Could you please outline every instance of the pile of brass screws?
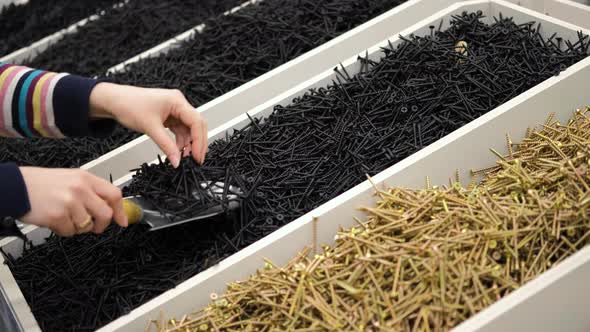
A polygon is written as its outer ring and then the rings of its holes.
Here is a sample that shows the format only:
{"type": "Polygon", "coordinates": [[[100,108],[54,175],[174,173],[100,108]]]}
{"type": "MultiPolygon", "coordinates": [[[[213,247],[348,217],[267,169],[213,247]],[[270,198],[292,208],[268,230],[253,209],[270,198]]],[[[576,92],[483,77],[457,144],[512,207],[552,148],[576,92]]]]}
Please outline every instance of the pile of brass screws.
{"type": "Polygon", "coordinates": [[[367,221],[349,229],[340,229],[333,247],[323,246],[323,253],[312,256],[309,248],[281,268],[268,260],[264,267],[246,281],[229,284],[226,295],[211,294],[212,303],[204,309],[177,320],[151,322],[150,328],[162,331],[273,331],[286,330],[309,331],[441,331],[452,328],[536,277],[585,246],[589,242],[590,226],[590,109],[578,110],[568,124],[561,124],[552,116],[536,131],[527,130],[527,135],[520,144],[513,144],[508,135],[508,156],[492,150],[499,158],[495,166],[471,173],[484,176],[478,185],[473,182],[466,188],[455,178],[450,185],[417,190],[397,188],[376,191],[379,199],[377,206],[362,208],[368,215],[367,221]]]}

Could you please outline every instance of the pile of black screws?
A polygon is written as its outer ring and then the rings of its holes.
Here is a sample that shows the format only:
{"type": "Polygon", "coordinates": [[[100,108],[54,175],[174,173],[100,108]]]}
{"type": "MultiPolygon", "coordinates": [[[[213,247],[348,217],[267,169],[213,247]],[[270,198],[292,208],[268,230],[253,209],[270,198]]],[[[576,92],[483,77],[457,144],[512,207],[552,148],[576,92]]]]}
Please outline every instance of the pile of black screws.
{"type": "Polygon", "coordinates": [[[145,0],[131,0],[124,6],[109,11],[99,19],[81,27],[77,33],[68,35],[28,63],[29,66],[57,72],[66,72],[89,76],[98,74],[136,55],[202,23],[207,18],[218,15],[240,4],[246,0],[163,0],[159,1],[145,0]]]}
{"type": "MultiPolygon", "coordinates": [[[[252,118],[249,125],[211,144],[206,163],[202,167],[186,157],[178,169],[173,169],[167,161],[141,167],[124,194],[141,194],[159,204],[159,209],[177,211],[180,218],[191,214],[178,208],[199,201],[212,204],[214,200],[203,200],[208,193],[201,183],[223,182],[230,194],[229,185],[241,188],[241,208],[229,217],[210,222],[196,222],[149,234],[141,226],[122,230],[113,226],[102,236],[87,235],[69,239],[50,237],[47,243],[25,251],[23,258],[9,259],[9,264],[36,318],[45,330],[76,330],[103,325],[224,258],[236,252],[366,179],[366,174],[374,175],[503,103],[586,57],[589,44],[588,37],[580,34],[578,40],[570,42],[555,36],[543,39],[535,22],[519,24],[501,16],[490,25],[480,22],[483,15],[479,12],[455,16],[449,29],[441,31],[432,25],[430,35],[422,37],[408,36],[397,47],[384,47],[382,60],[359,59],[362,72],[356,75],[338,68],[334,83],[327,87],[309,91],[286,106],[276,106],[272,114],[264,119],[252,118]],[[457,44],[468,48],[457,51],[457,44]]],[[[227,200],[222,198],[218,203],[225,204],[227,200]]]]}
{"type": "MultiPolygon", "coordinates": [[[[219,14],[240,4],[243,0],[213,0],[199,1],[170,0],[158,2],[143,0],[132,0],[122,7],[112,8],[104,13],[99,20],[90,23],[81,28],[77,34],[69,35],[36,58],[28,66],[59,72],[63,71],[83,75],[94,75],[172,37],[202,22],[205,18],[219,14]]],[[[26,140],[0,138],[0,162],[12,161],[24,166],[57,167],[78,167],[140,136],[136,133],[119,127],[112,136],[106,139],[85,138],[57,140],[41,138],[26,140]]]]}
{"type": "Polygon", "coordinates": [[[31,166],[57,168],[66,167],[76,168],[109,152],[140,136],[140,134],[118,126],[110,137],[103,138],[73,138],[59,139],[37,138],[31,139],[9,138],[0,138],[0,162],[15,162],[20,166],[31,166]]]}
{"type": "Polygon", "coordinates": [[[130,64],[123,73],[113,75],[111,79],[122,83],[154,87],[178,88],[185,92],[190,102],[196,106],[201,105],[309,51],[406,1],[404,0],[296,0],[292,1],[276,0],[264,0],[248,6],[230,15],[217,17],[207,20],[205,31],[181,43],[179,48],[170,52],[165,56],[157,57],[130,64]]]}
{"type": "Polygon", "coordinates": [[[31,0],[26,3],[18,5],[11,4],[3,8],[0,12],[0,57],[28,45],[69,26],[95,13],[104,8],[108,8],[122,0],[31,0]]]}
{"type": "Polygon", "coordinates": [[[28,249],[24,256],[17,260],[10,258],[8,264],[34,313],[35,318],[43,331],[94,331],[160,294],[214,264],[219,256],[208,258],[210,248],[215,247],[223,238],[233,225],[230,218],[220,218],[202,223],[194,223],[154,233],[146,232],[140,225],[127,230],[112,226],[102,235],[86,235],[68,239],[55,236],[49,237],[46,244],[28,249]]]}
{"type": "MultiPolygon", "coordinates": [[[[299,0],[295,1],[266,0],[246,7],[231,15],[218,15],[206,22],[208,28],[196,37],[182,44],[180,48],[166,56],[141,61],[126,68],[126,73],[116,75],[109,79],[122,83],[149,87],[182,89],[195,107],[205,103],[247,82],[404,2],[404,0],[299,0]]],[[[111,11],[99,20],[84,27],[79,34],[69,36],[36,59],[32,67],[75,73],[97,73],[138,53],[167,33],[163,31],[146,35],[145,29],[155,28],[149,24],[151,16],[161,17],[163,21],[159,24],[169,29],[177,29],[163,18],[177,17],[176,11],[189,12],[186,18],[192,25],[185,30],[203,21],[205,12],[222,11],[221,7],[230,7],[244,1],[200,2],[198,7],[191,2],[171,0],[154,7],[143,0],[135,0],[124,7],[111,11]],[[119,38],[124,38],[124,47],[95,47],[101,43],[97,38],[117,45],[119,38]],[[113,54],[106,57],[99,52],[120,52],[118,60],[106,63],[113,54]],[[120,35],[120,24],[131,30],[120,35]],[[122,54],[133,47],[138,47],[134,54],[122,54]],[[202,7],[206,9],[195,15],[194,10],[202,7]],[[130,36],[126,34],[142,34],[142,38],[130,36]],[[62,52],[81,52],[77,56],[62,52]],[[190,6],[191,10],[184,10],[183,6],[190,6]]],[[[47,139],[28,140],[0,139],[0,161],[12,161],[22,165],[53,167],[77,167],[139,136],[121,128],[109,141],[90,139],[67,139],[59,142],[47,139]],[[51,158],[46,158],[45,152],[50,153],[51,158]]]]}

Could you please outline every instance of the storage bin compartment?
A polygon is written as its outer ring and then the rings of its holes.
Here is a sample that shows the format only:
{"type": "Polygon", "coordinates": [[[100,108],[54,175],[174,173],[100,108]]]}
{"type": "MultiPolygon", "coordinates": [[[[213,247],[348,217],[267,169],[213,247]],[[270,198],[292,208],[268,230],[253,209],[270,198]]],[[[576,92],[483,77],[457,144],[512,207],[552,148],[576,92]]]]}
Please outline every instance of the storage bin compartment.
{"type": "MultiPolygon", "coordinates": [[[[555,112],[557,117],[563,121],[569,118],[575,108],[583,107],[589,102],[585,91],[590,70],[590,59],[585,59],[555,77],[549,79],[400,162],[372,178],[378,186],[424,187],[427,174],[434,184],[445,184],[460,165],[460,178],[469,179],[469,170],[487,166],[495,161],[495,157],[487,148],[505,151],[505,134],[509,132],[515,141],[523,138],[526,127],[542,123],[550,112],[555,112]]],[[[166,315],[179,317],[207,304],[211,293],[221,293],[227,283],[245,278],[263,266],[263,259],[267,258],[279,265],[284,264],[305,246],[313,244],[313,217],[317,218],[317,244],[331,244],[339,226],[350,227],[355,223],[352,217],[364,217],[357,207],[375,204],[373,186],[368,182],[364,182],[228,258],[105,327],[104,330],[143,330],[150,319],[158,319],[163,311],[166,315]]],[[[458,331],[520,329],[549,331],[558,329],[585,330],[590,323],[584,312],[588,304],[585,294],[589,287],[585,285],[590,269],[585,263],[588,250],[580,252],[458,327],[458,331]],[[566,290],[562,287],[564,283],[569,283],[566,290]]],[[[464,10],[470,11],[481,10],[489,17],[502,13],[504,17],[513,16],[517,22],[542,21],[544,37],[556,32],[567,38],[579,28],[499,1],[474,1],[464,5],[458,4],[410,28],[402,34],[426,34],[430,25],[464,10]]],[[[258,117],[270,114],[274,105],[286,104],[309,88],[324,86],[336,76],[331,72],[326,72],[254,109],[248,114],[258,117]]],[[[211,139],[223,137],[228,130],[245,126],[250,120],[244,115],[210,132],[211,139]]],[[[344,64],[350,74],[355,73],[360,68],[352,58],[344,64]]],[[[126,184],[130,177],[121,178],[119,184],[126,184]]],[[[378,47],[370,49],[369,54],[376,54],[378,47]]],[[[392,37],[393,44],[399,41],[392,37]]]]}
{"type": "MultiPolygon", "coordinates": [[[[458,165],[468,165],[475,168],[492,163],[494,158],[486,153],[488,147],[494,143],[492,137],[500,137],[495,147],[503,146],[505,132],[510,132],[514,138],[525,127],[542,121],[548,114],[543,109],[559,112],[568,106],[563,103],[570,103],[571,107],[584,106],[584,79],[588,73],[590,61],[586,59],[571,67],[557,77],[553,77],[400,162],[372,178],[378,184],[409,186],[423,186],[425,175],[430,175],[434,183],[445,183],[458,165]]],[[[167,314],[179,316],[207,303],[209,293],[221,292],[227,282],[243,278],[254,272],[260,265],[264,256],[278,264],[283,264],[306,244],[310,244],[312,233],[312,217],[318,217],[318,242],[330,243],[339,226],[350,226],[352,222],[351,215],[361,216],[356,207],[373,203],[372,188],[368,182],[364,182],[226,259],[219,264],[197,275],[108,325],[102,330],[142,331],[149,319],[157,318],[163,309],[167,314]]],[[[577,27],[522,9],[501,1],[474,1],[464,5],[455,5],[407,29],[402,34],[426,35],[431,32],[429,26],[438,24],[443,17],[448,25],[450,15],[481,10],[490,20],[501,13],[506,17],[513,17],[516,22],[538,21],[542,23],[542,33],[546,38],[555,32],[566,39],[576,39],[577,27]]],[[[312,87],[318,88],[325,86],[337,76],[331,71],[327,71],[248,112],[251,116],[262,117],[271,113],[275,104],[286,104],[312,87]]],[[[29,310],[7,268],[3,265],[0,273],[5,273],[2,286],[12,291],[11,303],[19,317],[31,318],[29,310]]],[[[241,115],[226,124],[211,131],[209,135],[212,139],[224,137],[227,130],[243,128],[250,121],[247,115],[241,115]]],[[[5,251],[17,256],[22,245],[17,239],[0,242],[5,251]]],[[[353,57],[342,64],[353,75],[361,68],[353,57]]],[[[380,46],[387,46],[386,41],[368,50],[370,59],[380,59],[380,46]]],[[[48,232],[30,227],[27,233],[40,241],[48,232]]],[[[130,175],[119,179],[118,184],[123,184],[130,179],[130,175]]],[[[571,111],[559,113],[559,117],[569,117],[571,111]]],[[[395,36],[391,39],[393,46],[401,40],[395,36]]],[[[461,177],[468,178],[467,170],[463,170],[461,177]]],[[[516,292],[506,299],[514,298],[516,292]]]]}
{"type": "MultiPolygon", "coordinates": [[[[339,37],[317,50],[313,50],[290,63],[276,69],[267,76],[276,82],[281,82],[284,91],[288,85],[284,82],[296,83],[316,74],[338,62],[343,57],[349,56],[371,45],[367,41],[375,38],[376,33],[380,39],[395,33],[415,21],[426,16],[450,2],[440,1],[440,6],[431,6],[420,0],[412,0],[375,19],[339,37]],[[302,77],[300,70],[306,68],[302,77]],[[286,79],[282,75],[293,75],[286,79]],[[405,10],[409,10],[409,15],[405,14],[405,10]]],[[[266,96],[277,93],[264,90],[269,88],[276,89],[273,83],[267,83],[265,77],[254,81],[245,89],[230,92],[228,96],[224,96],[211,102],[210,113],[215,109],[231,109],[233,113],[223,115],[221,111],[217,117],[217,126],[238,114],[242,114],[246,109],[237,107],[231,108],[227,103],[231,102],[236,103],[236,97],[247,99],[253,94],[252,89],[257,89],[258,93],[257,97],[260,101],[266,96]]],[[[15,326],[20,324],[23,330],[32,331],[39,329],[25,302],[18,303],[23,297],[16,284],[1,285],[7,299],[17,299],[7,306],[7,312],[14,312],[18,319],[13,321],[15,326]]],[[[137,142],[130,144],[123,154],[128,165],[120,166],[120,175],[125,174],[132,168],[144,161],[151,159],[155,154],[155,148],[147,152],[134,148],[137,142]]],[[[106,155],[83,167],[91,171],[96,167],[101,167],[105,172],[103,177],[108,178],[112,166],[116,164],[117,160],[110,164],[110,157],[106,155]]],[[[49,231],[30,226],[24,229],[36,243],[41,243],[45,237],[49,235],[49,231]]],[[[10,244],[5,247],[8,253],[19,255],[22,250],[22,242],[5,240],[10,244]]],[[[11,280],[10,273],[7,269],[0,272],[0,280],[11,280]]],[[[248,102],[254,105],[254,100],[248,102]]],[[[207,110],[209,104],[203,107],[207,110]]]]}

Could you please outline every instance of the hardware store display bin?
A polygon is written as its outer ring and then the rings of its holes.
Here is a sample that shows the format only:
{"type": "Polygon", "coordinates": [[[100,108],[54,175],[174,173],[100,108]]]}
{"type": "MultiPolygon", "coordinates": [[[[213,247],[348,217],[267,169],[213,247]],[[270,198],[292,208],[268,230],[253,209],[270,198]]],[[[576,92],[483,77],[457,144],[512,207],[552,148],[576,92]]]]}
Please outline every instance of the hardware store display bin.
{"type": "MultiPolygon", "coordinates": [[[[378,186],[423,187],[428,174],[434,184],[446,184],[458,165],[464,167],[460,173],[461,178],[469,178],[468,170],[488,166],[496,160],[487,148],[505,151],[505,133],[509,132],[515,141],[523,137],[527,127],[542,123],[550,112],[555,112],[558,119],[565,121],[573,114],[574,109],[584,107],[588,102],[587,86],[590,79],[590,59],[585,59],[555,77],[549,79],[372,178],[378,186]]],[[[331,243],[339,227],[354,226],[353,216],[363,217],[356,207],[375,204],[372,185],[366,181],[221,262],[103,328],[102,330],[140,331],[144,329],[149,320],[159,318],[162,311],[167,316],[180,317],[209,303],[209,293],[222,293],[227,283],[245,278],[263,266],[263,258],[267,258],[279,265],[285,263],[305,246],[312,244],[313,233],[312,218],[318,217],[317,232],[318,244],[331,243]]],[[[587,281],[590,277],[590,247],[578,253],[456,328],[457,331],[471,331],[477,329],[484,331],[525,330],[549,331],[558,330],[587,330],[590,326],[590,317],[585,313],[590,301],[587,295],[590,288],[587,281]]],[[[565,38],[574,38],[578,27],[501,1],[474,1],[455,5],[415,25],[402,34],[425,35],[430,25],[466,10],[470,12],[480,10],[490,18],[501,13],[506,17],[513,16],[516,22],[542,21],[542,35],[549,36],[556,31],[565,38]]],[[[326,72],[267,102],[249,112],[251,116],[261,117],[270,113],[274,105],[287,103],[311,87],[325,86],[335,77],[331,70],[326,72]]],[[[250,119],[242,115],[210,132],[210,139],[223,137],[226,131],[245,126],[250,119]]],[[[343,63],[350,73],[358,72],[358,65],[354,58],[343,63]]],[[[378,57],[380,44],[368,51],[378,57]]],[[[128,175],[118,182],[123,185],[130,179],[128,175]]],[[[396,37],[391,37],[393,44],[399,41],[396,37]]]]}
{"type": "MultiPolygon", "coordinates": [[[[587,88],[590,77],[590,59],[586,59],[569,68],[558,76],[549,79],[373,177],[376,185],[422,187],[427,174],[435,184],[446,183],[458,164],[465,168],[460,171],[461,178],[469,178],[468,169],[486,166],[496,159],[487,149],[491,147],[501,151],[505,148],[505,132],[510,133],[515,140],[522,138],[525,128],[542,122],[550,112],[555,112],[558,119],[565,120],[571,116],[574,109],[587,105],[587,88]]],[[[317,230],[319,243],[330,243],[339,226],[347,227],[353,224],[352,215],[362,218],[362,214],[356,210],[357,206],[374,204],[373,190],[369,181],[355,187],[205,271],[104,327],[101,331],[142,331],[150,319],[157,319],[162,311],[169,315],[181,316],[208,303],[210,293],[223,291],[226,283],[245,278],[262,266],[262,258],[268,258],[277,264],[283,264],[306,245],[312,244],[312,217],[319,217],[317,230]]],[[[494,331],[507,329],[548,330],[586,330],[590,325],[590,317],[584,313],[589,304],[587,280],[590,276],[589,249],[585,249],[467,321],[455,329],[469,331],[475,329],[494,331]]],[[[506,17],[512,16],[517,23],[536,21],[542,23],[542,35],[547,37],[556,32],[565,38],[575,38],[578,27],[499,0],[486,1],[473,1],[454,5],[408,28],[403,34],[425,35],[430,31],[428,27],[463,11],[482,11],[490,20],[501,12],[506,17]]],[[[333,71],[329,70],[263,103],[249,112],[251,116],[261,117],[270,113],[274,105],[286,103],[313,87],[326,86],[334,77],[333,71]]],[[[1,266],[0,280],[22,325],[35,329],[35,322],[7,267],[1,266]]],[[[222,138],[227,130],[243,127],[250,120],[243,114],[209,132],[210,139],[222,138]]],[[[0,243],[5,250],[17,256],[22,247],[20,240],[7,239],[0,243]]],[[[47,231],[29,226],[27,233],[39,243],[47,235],[47,231]]],[[[350,73],[358,73],[359,66],[355,57],[342,63],[350,73]]],[[[382,42],[369,49],[369,55],[373,60],[380,56],[379,47],[386,44],[382,42]]],[[[123,185],[131,176],[125,176],[116,182],[123,185]]],[[[125,148],[131,155],[136,145],[130,145],[125,148]]],[[[394,45],[400,41],[394,34],[390,39],[394,45]]],[[[141,157],[153,159],[153,154],[141,157]]]]}
{"type": "MultiPolygon", "coordinates": [[[[424,187],[426,174],[436,184],[445,184],[459,165],[461,178],[469,178],[469,170],[487,166],[495,161],[494,155],[488,152],[488,147],[503,152],[505,148],[505,134],[509,133],[516,142],[523,137],[526,128],[542,123],[550,112],[555,112],[557,120],[566,121],[573,113],[573,109],[589,105],[587,89],[590,78],[590,59],[585,59],[567,69],[558,76],[549,79],[373,177],[373,182],[380,186],[424,187]]],[[[353,216],[363,217],[356,207],[375,204],[372,185],[366,181],[346,192],[196,276],[104,327],[99,331],[143,331],[149,319],[157,319],[162,310],[168,315],[181,316],[207,304],[210,292],[223,292],[226,283],[245,278],[262,266],[263,258],[268,258],[279,265],[285,263],[306,245],[312,244],[312,217],[319,218],[317,230],[319,243],[331,243],[339,226],[353,226],[353,216]]],[[[456,331],[469,331],[477,329],[484,331],[525,330],[551,331],[556,330],[580,331],[590,329],[590,316],[585,313],[590,303],[588,282],[590,275],[590,248],[586,248],[457,327],[456,331]]],[[[260,81],[235,93],[231,92],[203,106],[200,110],[213,119],[209,136],[211,140],[225,136],[226,131],[245,126],[250,121],[244,112],[250,108],[235,108],[231,102],[252,98],[260,105],[247,112],[252,116],[260,117],[270,114],[274,105],[284,104],[313,87],[326,86],[334,77],[332,70],[320,71],[338,64],[339,59],[327,51],[331,42],[259,78],[260,81]],[[300,58],[310,55],[302,63],[321,63],[315,76],[285,92],[259,96],[257,87],[288,78],[289,68],[301,69],[300,58]]],[[[542,22],[542,35],[547,37],[556,32],[565,38],[575,38],[578,27],[500,0],[482,0],[455,4],[406,29],[402,34],[426,35],[431,24],[438,24],[443,17],[447,24],[451,15],[480,10],[490,19],[500,13],[513,17],[517,23],[532,21],[542,22]]],[[[109,171],[109,167],[119,167],[117,176],[145,161],[154,159],[156,148],[143,137],[85,166],[96,172],[109,171]]],[[[38,327],[8,268],[3,264],[0,269],[0,284],[8,302],[3,306],[0,302],[0,310],[14,313],[18,319],[15,323],[27,331],[36,331],[38,327]]],[[[5,251],[18,256],[23,246],[20,240],[4,239],[0,244],[5,251]]],[[[28,226],[25,231],[37,243],[41,243],[49,231],[28,226]]],[[[357,73],[359,67],[355,56],[342,63],[350,73],[357,73]]],[[[381,33],[387,33],[386,27],[367,24],[357,28],[359,33],[382,28],[381,33]]],[[[380,57],[379,47],[387,44],[381,42],[368,50],[372,60],[380,57]]],[[[334,48],[340,42],[344,43],[354,34],[348,33],[334,40],[334,48]]],[[[387,35],[394,45],[400,41],[396,34],[391,32],[387,35]]],[[[129,181],[131,175],[125,175],[116,182],[121,185],[129,181]]],[[[359,48],[350,53],[362,53],[359,48]]]]}
{"type": "MultiPolygon", "coordinates": [[[[451,0],[432,1],[426,0],[411,0],[397,7],[313,50],[230,92],[204,105],[198,109],[208,120],[211,127],[218,126],[264,101],[269,99],[297,84],[318,74],[342,60],[360,52],[379,41],[390,36],[395,35],[412,24],[455,2],[451,0]]],[[[143,162],[151,160],[160,150],[144,136],[81,167],[106,179],[111,173],[115,178],[127,174],[128,170],[143,162]]],[[[2,317],[15,317],[6,323],[25,331],[35,331],[39,328],[22,295],[8,269],[0,269],[0,290],[5,301],[0,301],[0,311],[8,313],[2,317]]],[[[145,56],[153,56],[170,48],[180,39],[186,38],[193,32],[189,31],[144,53],[129,61],[135,61],[145,56]]],[[[38,244],[49,234],[47,230],[28,225],[24,230],[38,244]]],[[[22,248],[22,244],[5,238],[2,243],[7,252],[18,253],[22,248]]],[[[122,65],[112,68],[113,71],[121,70],[122,65]]]]}

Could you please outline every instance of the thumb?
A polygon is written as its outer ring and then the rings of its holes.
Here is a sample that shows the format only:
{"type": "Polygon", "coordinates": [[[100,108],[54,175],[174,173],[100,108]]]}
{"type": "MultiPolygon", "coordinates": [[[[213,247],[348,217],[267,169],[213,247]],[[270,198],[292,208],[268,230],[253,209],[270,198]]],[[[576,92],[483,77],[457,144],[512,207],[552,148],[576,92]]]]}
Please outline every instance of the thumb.
{"type": "Polygon", "coordinates": [[[180,152],[177,147],[177,146],[168,133],[164,127],[160,125],[148,133],[147,133],[167,156],[174,168],[178,167],[180,163],[180,152]]]}

